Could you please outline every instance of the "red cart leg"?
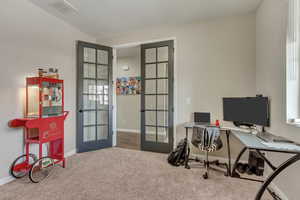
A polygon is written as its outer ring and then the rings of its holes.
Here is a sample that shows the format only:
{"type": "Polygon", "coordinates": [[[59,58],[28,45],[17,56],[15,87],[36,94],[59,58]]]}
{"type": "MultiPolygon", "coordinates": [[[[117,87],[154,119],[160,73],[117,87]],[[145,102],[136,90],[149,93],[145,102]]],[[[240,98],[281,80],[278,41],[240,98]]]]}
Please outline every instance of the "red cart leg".
{"type": "Polygon", "coordinates": [[[39,144],[39,158],[40,160],[43,156],[42,145],[44,144],[40,143],[39,144]]]}
{"type": "Polygon", "coordinates": [[[29,163],[29,143],[27,143],[25,144],[26,158],[26,162],[29,163]]]}

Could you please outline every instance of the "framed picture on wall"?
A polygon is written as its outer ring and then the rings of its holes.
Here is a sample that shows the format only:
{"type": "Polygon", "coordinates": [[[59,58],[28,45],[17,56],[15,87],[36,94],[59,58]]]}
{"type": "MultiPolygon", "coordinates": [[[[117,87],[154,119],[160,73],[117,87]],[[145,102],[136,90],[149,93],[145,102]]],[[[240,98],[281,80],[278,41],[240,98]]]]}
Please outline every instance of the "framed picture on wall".
{"type": "Polygon", "coordinates": [[[141,92],[141,77],[119,77],[121,78],[117,78],[116,83],[116,91],[117,95],[139,95],[141,92]]]}

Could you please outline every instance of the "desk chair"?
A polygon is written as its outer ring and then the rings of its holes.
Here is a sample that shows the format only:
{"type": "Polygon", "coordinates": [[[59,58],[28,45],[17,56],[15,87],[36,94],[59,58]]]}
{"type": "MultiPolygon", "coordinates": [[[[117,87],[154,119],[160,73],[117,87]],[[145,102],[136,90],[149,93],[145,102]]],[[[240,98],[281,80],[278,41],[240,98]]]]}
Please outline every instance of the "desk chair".
{"type": "MultiPolygon", "coordinates": [[[[218,160],[210,161],[208,156],[209,152],[212,152],[220,150],[223,146],[222,139],[221,141],[220,134],[220,129],[217,127],[202,127],[198,126],[200,127],[194,127],[193,130],[192,141],[191,141],[193,145],[201,151],[205,151],[205,159],[204,161],[200,161],[200,159],[196,158],[196,161],[200,162],[204,163],[203,164],[206,169],[205,173],[203,174],[203,178],[206,179],[208,178],[209,170],[211,168],[212,168],[210,165],[215,165],[224,169],[226,169],[225,176],[228,176],[228,165],[225,163],[220,163],[218,160]]],[[[225,172],[223,170],[213,168],[213,169],[218,171],[225,172]]]]}

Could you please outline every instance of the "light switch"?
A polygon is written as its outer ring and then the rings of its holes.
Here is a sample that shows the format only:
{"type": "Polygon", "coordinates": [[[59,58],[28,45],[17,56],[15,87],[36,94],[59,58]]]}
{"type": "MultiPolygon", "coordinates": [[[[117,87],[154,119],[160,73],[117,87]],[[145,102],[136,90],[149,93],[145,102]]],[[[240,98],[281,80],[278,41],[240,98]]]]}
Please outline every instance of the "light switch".
{"type": "Polygon", "coordinates": [[[190,105],[191,103],[191,99],[192,98],[188,97],[186,99],[186,104],[190,105]]]}

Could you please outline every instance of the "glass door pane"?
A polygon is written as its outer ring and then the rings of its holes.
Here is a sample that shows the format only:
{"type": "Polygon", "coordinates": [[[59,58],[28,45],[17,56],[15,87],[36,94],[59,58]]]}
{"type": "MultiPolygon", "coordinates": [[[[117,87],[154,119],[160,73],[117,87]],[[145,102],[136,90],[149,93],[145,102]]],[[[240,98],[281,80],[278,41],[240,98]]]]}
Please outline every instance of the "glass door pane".
{"type": "Polygon", "coordinates": [[[96,63],[96,50],[97,49],[93,48],[84,47],[84,62],[87,63],[96,63]]]}
{"type": "Polygon", "coordinates": [[[97,126],[97,139],[100,140],[107,140],[108,136],[108,126],[102,125],[104,126],[97,126]]]}
{"type": "Polygon", "coordinates": [[[94,78],[95,80],[96,76],[96,69],[95,64],[91,64],[85,63],[84,66],[84,73],[83,77],[86,78],[94,78]]]}
{"type": "Polygon", "coordinates": [[[145,68],[145,77],[148,78],[156,78],[156,64],[147,64],[145,68]]]}
{"type": "Polygon", "coordinates": [[[168,53],[169,49],[168,46],[163,46],[165,47],[161,47],[157,48],[157,61],[160,62],[167,62],[168,60],[168,53]]]}
{"type": "Polygon", "coordinates": [[[168,129],[166,128],[158,128],[158,139],[157,137],[158,142],[164,143],[168,143],[168,138],[169,140],[168,135],[168,129]]]}
{"type": "Polygon", "coordinates": [[[146,125],[145,131],[146,129],[145,133],[146,141],[151,141],[149,142],[153,141],[151,142],[156,142],[156,127],[147,127],[146,125]]]}
{"type": "Polygon", "coordinates": [[[95,141],[96,137],[95,132],[96,134],[96,130],[95,127],[84,127],[84,133],[83,142],[90,142],[95,141]]]}
{"type": "Polygon", "coordinates": [[[104,65],[98,65],[97,68],[97,78],[99,79],[108,80],[109,76],[109,73],[108,66],[104,65]]]}
{"type": "Polygon", "coordinates": [[[83,114],[83,124],[84,126],[88,126],[95,125],[96,123],[96,112],[94,111],[84,111],[83,114]]]}

